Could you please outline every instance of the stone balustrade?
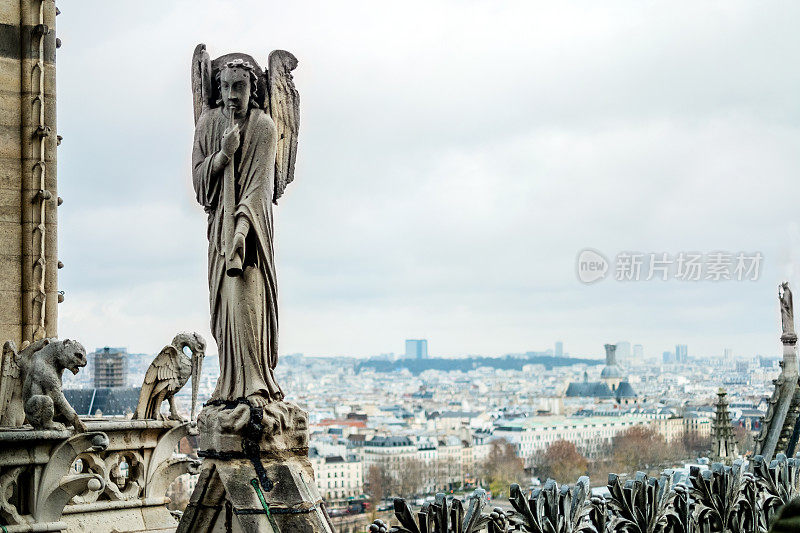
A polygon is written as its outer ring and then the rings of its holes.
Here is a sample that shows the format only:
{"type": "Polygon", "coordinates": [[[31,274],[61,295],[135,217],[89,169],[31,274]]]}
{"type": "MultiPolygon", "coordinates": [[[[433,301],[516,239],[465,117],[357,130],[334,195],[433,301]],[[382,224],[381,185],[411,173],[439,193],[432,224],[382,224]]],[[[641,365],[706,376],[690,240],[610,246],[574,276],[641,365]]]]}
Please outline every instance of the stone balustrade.
{"type": "Polygon", "coordinates": [[[87,433],[74,433],[71,429],[34,431],[29,428],[0,428],[0,523],[0,530],[9,533],[31,531],[91,531],[95,533],[110,533],[114,531],[174,531],[177,521],[166,508],[165,490],[178,475],[197,472],[199,461],[174,455],[180,440],[196,430],[188,424],[175,421],[129,420],[122,418],[85,418],[87,433]]]}

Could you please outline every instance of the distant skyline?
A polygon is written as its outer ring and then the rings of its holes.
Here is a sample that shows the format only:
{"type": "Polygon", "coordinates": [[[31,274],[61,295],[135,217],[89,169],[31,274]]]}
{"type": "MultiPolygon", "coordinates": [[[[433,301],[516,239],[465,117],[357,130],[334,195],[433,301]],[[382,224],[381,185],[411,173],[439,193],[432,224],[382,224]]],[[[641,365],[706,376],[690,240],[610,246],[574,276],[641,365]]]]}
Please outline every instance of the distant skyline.
{"type": "MultiPolygon", "coordinates": [[[[727,359],[726,353],[733,358],[744,358],[748,359],[759,356],[773,358],[780,357],[782,354],[752,353],[740,353],[730,348],[724,348],[717,353],[713,352],[706,353],[692,352],[691,347],[684,344],[674,344],[668,350],[658,349],[647,350],[641,343],[631,344],[633,350],[628,353],[620,351],[620,344],[628,341],[616,341],[618,347],[616,353],[617,361],[621,364],[629,363],[638,356],[636,352],[638,348],[645,360],[661,361],[663,353],[677,354],[677,347],[685,347],[687,358],[710,358],[717,357],[721,360],[727,359]]],[[[557,349],[560,342],[563,351],[561,356],[569,358],[590,358],[605,359],[604,343],[600,345],[599,350],[577,353],[567,351],[568,344],[560,341],[551,346],[542,346],[502,353],[476,353],[442,354],[430,351],[425,357],[432,358],[502,357],[509,355],[522,355],[528,353],[549,353],[558,358],[557,349]]],[[[377,353],[357,355],[344,353],[338,354],[325,354],[296,352],[288,355],[300,355],[314,357],[334,357],[338,356],[367,358],[392,356],[396,358],[417,359],[417,354],[409,352],[408,343],[418,341],[411,339],[405,339],[405,350],[395,351],[390,350],[377,353]]],[[[428,339],[420,339],[426,342],[426,348],[428,339]]]]}
{"type": "Polygon", "coordinates": [[[301,123],[296,178],[275,210],[276,253],[280,314],[280,353],[364,356],[403,349],[404,338],[428,338],[435,355],[494,355],[550,348],[559,339],[571,355],[602,354],[602,344],[622,338],[644,345],[647,356],[687,343],[690,354],[780,354],[777,284],[785,279],[800,288],[800,179],[800,66],[785,52],[798,49],[800,4],[784,1],[762,4],[740,1],[701,4],[492,2],[320,3],[60,0],[57,32],[64,45],[57,51],[59,160],[59,255],[65,266],[60,272],[59,334],[90,346],[127,346],[131,352],[157,353],[180,330],[198,331],[210,342],[206,265],[206,216],[193,198],[189,166],[193,126],[188,64],[196,43],[204,42],[213,56],[234,50],[250,53],[262,64],[272,48],[289,49],[300,59],[295,78],[301,97],[301,123]],[[764,260],[758,281],[601,281],[587,286],[576,279],[576,254],[588,247],[613,258],[621,252],[761,252],[764,260]]]}

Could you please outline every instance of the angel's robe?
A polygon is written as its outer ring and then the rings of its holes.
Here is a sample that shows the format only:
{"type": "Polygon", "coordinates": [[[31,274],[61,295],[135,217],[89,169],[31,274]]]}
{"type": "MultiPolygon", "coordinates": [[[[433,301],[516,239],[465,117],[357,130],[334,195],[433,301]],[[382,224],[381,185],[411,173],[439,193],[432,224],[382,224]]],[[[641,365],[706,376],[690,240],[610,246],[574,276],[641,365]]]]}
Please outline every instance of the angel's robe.
{"type": "Polygon", "coordinates": [[[273,224],[272,209],[277,135],[274,121],[261,109],[251,108],[240,130],[240,146],[234,158],[236,207],[234,217],[246,217],[251,227],[245,241],[244,269],[241,276],[231,277],[226,272],[222,233],[224,212],[222,193],[224,170],[212,175],[213,158],[221,149],[222,136],[229,122],[219,107],[204,111],[196,124],[192,159],[194,187],[197,199],[208,214],[208,270],[210,295],[211,329],[219,350],[220,376],[212,399],[233,400],[255,394],[271,400],[281,400],[283,394],[274,377],[273,371],[277,363],[278,322],[277,291],[273,249],[273,224]]]}

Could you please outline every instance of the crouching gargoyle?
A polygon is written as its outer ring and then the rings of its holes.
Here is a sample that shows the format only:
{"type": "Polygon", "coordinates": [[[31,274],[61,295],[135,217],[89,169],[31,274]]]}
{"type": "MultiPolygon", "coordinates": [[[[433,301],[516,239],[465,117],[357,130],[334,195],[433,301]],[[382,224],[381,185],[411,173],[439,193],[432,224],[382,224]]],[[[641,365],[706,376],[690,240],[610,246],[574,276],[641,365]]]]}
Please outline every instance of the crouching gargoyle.
{"type": "Polygon", "coordinates": [[[62,430],[65,426],[53,419],[61,417],[78,432],[86,432],[86,427],[65,397],[62,391],[62,376],[65,369],[69,370],[75,374],[87,364],[85,349],[79,342],[67,339],[61,341],[54,338],[39,340],[25,347],[18,354],[14,341],[4,343],[0,368],[0,425],[19,427],[26,421],[37,430],[62,430]]]}

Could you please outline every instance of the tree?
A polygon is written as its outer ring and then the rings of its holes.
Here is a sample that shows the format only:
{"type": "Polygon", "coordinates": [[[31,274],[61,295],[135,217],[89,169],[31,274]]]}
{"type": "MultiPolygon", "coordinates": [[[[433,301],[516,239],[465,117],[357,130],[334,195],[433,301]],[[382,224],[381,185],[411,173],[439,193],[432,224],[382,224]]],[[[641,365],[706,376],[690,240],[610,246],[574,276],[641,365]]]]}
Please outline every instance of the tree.
{"type": "Polygon", "coordinates": [[[463,481],[460,477],[461,462],[450,456],[439,456],[433,463],[433,479],[436,490],[448,491],[453,489],[463,481]]]}
{"type": "Polygon", "coordinates": [[[374,513],[383,500],[389,496],[392,486],[392,479],[384,465],[377,463],[369,467],[367,474],[367,485],[366,489],[370,497],[370,501],[373,513],[374,513]]]}
{"type": "Polygon", "coordinates": [[[572,483],[581,476],[586,474],[588,469],[588,459],[579,453],[574,443],[564,440],[558,440],[551,443],[548,447],[537,459],[537,472],[541,478],[551,478],[560,483],[572,483]]]}
{"type": "Polygon", "coordinates": [[[494,497],[504,494],[508,494],[510,484],[521,480],[524,475],[524,461],[517,456],[515,447],[504,439],[500,438],[492,441],[486,458],[479,466],[480,477],[487,483],[494,497]]]}
{"type": "Polygon", "coordinates": [[[612,445],[612,461],[615,469],[620,473],[632,473],[638,471],[650,471],[657,468],[677,454],[681,456],[684,452],[681,445],[667,445],[663,436],[654,429],[648,426],[639,425],[631,427],[615,436],[612,445]]]}
{"type": "Polygon", "coordinates": [[[755,445],[755,440],[753,432],[741,425],[735,426],[733,431],[740,454],[747,454],[753,452],[755,445]]]}
{"type": "Polygon", "coordinates": [[[683,435],[682,441],[686,454],[687,458],[692,457],[696,457],[708,454],[710,452],[712,445],[712,438],[710,435],[702,436],[697,433],[699,432],[686,430],[683,435]]]}
{"type": "Polygon", "coordinates": [[[415,458],[411,458],[404,461],[400,470],[399,482],[397,486],[399,491],[399,496],[407,499],[412,498],[424,492],[424,488],[430,474],[428,465],[424,462],[415,458]]]}

